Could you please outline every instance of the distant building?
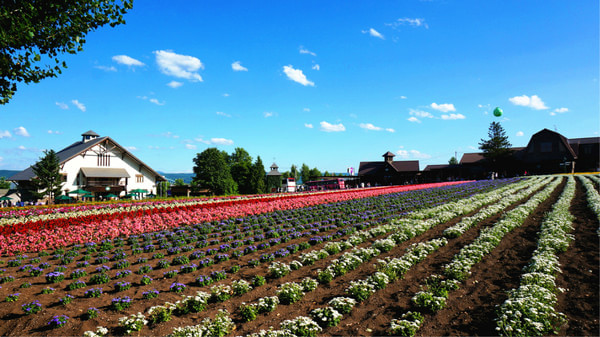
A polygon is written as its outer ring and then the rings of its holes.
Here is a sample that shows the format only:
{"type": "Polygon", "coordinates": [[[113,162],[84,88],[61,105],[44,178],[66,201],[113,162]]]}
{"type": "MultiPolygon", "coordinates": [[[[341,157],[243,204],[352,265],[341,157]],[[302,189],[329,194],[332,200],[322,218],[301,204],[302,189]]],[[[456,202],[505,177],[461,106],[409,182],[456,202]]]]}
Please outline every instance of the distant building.
{"type": "MultiPolygon", "coordinates": [[[[82,140],[74,143],[57,152],[60,164],[60,172],[63,176],[62,192],[71,196],[77,195],[67,193],[78,189],[88,191],[94,198],[105,197],[110,194],[122,197],[135,190],[141,191],[146,190],[139,195],[150,194],[156,194],[156,183],[167,180],[108,136],[102,137],[90,130],[82,134],[82,140]]],[[[16,183],[23,200],[31,200],[32,196],[26,194],[31,188],[31,179],[36,177],[31,166],[7,179],[16,183]]]]}
{"type": "Polygon", "coordinates": [[[414,183],[417,181],[419,170],[419,160],[403,161],[394,161],[393,159],[395,155],[389,151],[384,154],[383,153],[384,161],[361,162],[359,166],[358,176],[360,177],[360,181],[366,185],[369,184],[372,186],[385,185],[400,185],[414,183]]]}
{"type": "MultiPolygon", "coordinates": [[[[542,174],[588,172],[595,172],[600,171],[600,137],[595,137],[568,139],[557,132],[547,129],[543,129],[532,136],[526,147],[518,147],[512,148],[511,164],[509,169],[505,172],[500,172],[507,176],[512,176],[526,174],[542,174]]],[[[482,175],[485,176],[488,170],[493,170],[482,153],[465,153],[461,159],[462,175],[478,178],[482,175]]]]}
{"type": "Polygon", "coordinates": [[[268,191],[273,192],[277,192],[280,190],[281,184],[281,178],[282,174],[278,171],[278,167],[276,163],[274,163],[270,166],[270,170],[266,175],[266,183],[268,191]]]}

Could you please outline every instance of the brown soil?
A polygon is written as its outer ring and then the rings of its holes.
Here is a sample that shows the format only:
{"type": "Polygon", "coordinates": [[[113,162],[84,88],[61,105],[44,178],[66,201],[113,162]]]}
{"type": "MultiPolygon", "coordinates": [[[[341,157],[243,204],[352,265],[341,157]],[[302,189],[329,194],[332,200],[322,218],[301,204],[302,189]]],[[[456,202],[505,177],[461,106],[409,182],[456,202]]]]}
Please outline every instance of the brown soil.
{"type": "MultiPolygon", "coordinates": [[[[167,269],[157,269],[151,253],[140,254],[131,259],[131,252],[126,250],[131,263],[139,257],[147,257],[154,270],[147,274],[155,280],[151,285],[139,286],[138,264],[127,268],[135,272],[122,280],[132,282],[132,289],[118,293],[114,291],[115,270],[108,271],[112,282],[101,286],[105,292],[100,299],[83,298],[83,293],[94,285],[68,292],[66,286],[72,282],[68,276],[75,267],[72,262],[65,273],[68,278],[57,285],[48,284],[43,276],[33,277],[25,272],[18,272],[19,267],[6,267],[7,257],[0,268],[7,270],[0,276],[11,275],[15,277],[14,282],[0,284],[0,335],[67,335],[78,336],[101,325],[110,328],[113,335],[123,334],[118,328],[118,318],[139,312],[146,313],[150,307],[179,300],[182,296],[168,291],[173,281],[188,285],[185,295],[192,295],[198,290],[209,292],[210,286],[199,287],[192,284],[197,275],[207,275],[214,270],[229,270],[232,265],[241,265],[241,270],[218,283],[229,284],[236,279],[250,280],[256,275],[266,276],[269,263],[263,263],[254,268],[248,266],[248,260],[305,240],[301,238],[245,256],[216,264],[189,274],[181,274],[172,279],[164,278],[163,273],[167,269]],[[109,310],[111,298],[123,296],[133,297],[132,307],[120,313],[109,310]],[[44,308],[39,314],[26,316],[21,309],[21,305],[38,299],[44,308]],[[66,314],[70,319],[65,327],[51,330],[46,325],[53,315],[66,314]],[[90,306],[100,309],[100,317],[90,320],[83,319],[83,315],[90,306]],[[142,292],[155,288],[161,292],[157,299],[148,300],[142,299],[142,292]],[[74,301],[66,306],[58,305],[58,300],[68,294],[75,296],[74,301]],[[7,295],[20,292],[19,301],[10,303],[3,300],[7,295]],[[55,294],[41,294],[42,289],[49,286],[56,288],[55,294]],[[23,289],[18,286],[29,281],[32,287],[23,289]]],[[[522,226],[510,233],[493,252],[473,268],[471,277],[456,291],[451,293],[447,308],[426,316],[420,335],[495,335],[494,324],[495,308],[506,299],[506,291],[518,286],[521,269],[527,262],[535,247],[536,233],[545,214],[556,200],[562,186],[532,214],[522,226]]],[[[309,277],[316,278],[318,269],[323,269],[340,253],[277,279],[267,279],[267,283],[241,296],[235,296],[223,303],[212,303],[202,313],[174,316],[171,321],[144,328],[138,335],[162,336],[169,334],[174,327],[199,324],[205,317],[214,317],[218,309],[227,309],[236,323],[236,329],[231,335],[243,335],[272,327],[277,330],[281,321],[302,315],[307,317],[311,309],[326,306],[331,297],[346,296],[344,291],[351,280],[364,279],[374,271],[374,264],[378,258],[402,256],[409,245],[441,236],[443,230],[461,219],[457,218],[404,243],[364,264],[362,268],[352,271],[309,293],[298,303],[291,305],[280,305],[273,313],[259,315],[256,321],[243,323],[237,309],[242,302],[251,303],[262,297],[274,295],[279,284],[309,277]]],[[[576,217],[574,234],[575,238],[568,251],[561,256],[563,272],[556,283],[569,291],[559,296],[559,309],[569,317],[569,323],[560,331],[560,335],[598,335],[598,300],[599,273],[598,222],[588,208],[579,183],[571,211],[576,217]]],[[[463,246],[473,241],[483,227],[493,225],[501,215],[497,215],[472,228],[459,238],[449,240],[449,243],[412,268],[403,278],[392,283],[355,307],[353,311],[344,317],[338,326],[324,329],[322,334],[335,336],[386,335],[390,320],[411,309],[410,298],[416,293],[426,277],[441,270],[463,246]]],[[[324,246],[320,244],[277,261],[289,263],[302,253],[324,246]]],[[[93,264],[86,268],[88,276],[81,279],[87,282],[97,266],[93,264]]],[[[41,262],[50,262],[53,266],[58,263],[50,257],[42,257],[41,262]]],[[[361,245],[369,247],[374,239],[361,245]]],[[[179,269],[175,265],[167,270],[179,269]]]]}

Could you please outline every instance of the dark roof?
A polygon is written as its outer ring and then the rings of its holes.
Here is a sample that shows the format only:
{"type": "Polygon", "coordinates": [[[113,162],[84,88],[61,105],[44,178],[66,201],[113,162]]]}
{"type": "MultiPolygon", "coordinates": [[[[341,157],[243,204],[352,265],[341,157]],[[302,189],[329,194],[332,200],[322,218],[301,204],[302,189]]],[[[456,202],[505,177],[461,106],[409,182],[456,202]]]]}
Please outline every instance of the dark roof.
{"type": "Polygon", "coordinates": [[[427,165],[423,171],[427,171],[443,169],[448,168],[452,166],[457,166],[455,165],[443,164],[440,164],[436,165],[427,165]]]}
{"type": "Polygon", "coordinates": [[[464,153],[459,163],[460,164],[464,164],[475,163],[485,159],[485,156],[484,158],[483,153],[464,153]]]}
{"type": "Polygon", "coordinates": [[[383,155],[381,156],[386,157],[393,157],[396,155],[394,154],[389,151],[387,152],[383,155]]]}
{"type": "Polygon", "coordinates": [[[578,138],[568,139],[568,143],[571,145],[578,144],[593,144],[600,143],[600,137],[588,137],[586,138],[578,138]]]}
{"type": "MultiPolygon", "coordinates": [[[[160,180],[165,180],[161,175],[145,164],[139,159],[132,154],[109,137],[105,136],[100,138],[92,139],[86,142],[80,141],[76,142],[57,152],[60,165],[90,148],[104,141],[109,141],[111,142],[122,151],[129,156],[135,161],[139,163],[147,169],[160,180]]],[[[20,181],[29,180],[35,177],[32,166],[12,176],[6,180],[13,181],[20,181]]]]}
{"type": "Polygon", "coordinates": [[[548,134],[555,137],[558,137],[560,141],[575,160],[577,156],[573,149],[570,145],[566,137],[565,137],[559,133],[545,128],[545,129],[542,130],[536,133],[532,136],[528,145],[528,147],[534,142],[534,138],[541,136],[544,134],[548,134]]]}
{"type": "MultiPolygon", "coordinates": [[[[476,163],[480,161],[485,159],[483,152],[479,152],[477,153],[464,153],[459,163],[460,164],[467,164],[476,163]]],[[[525,149],[525,147],[511,147],[510,150],[511,150],[513,154],[515,154],[525,149]]]]}
{"type": "Polygon", "coordinates": [[[82,134],[82,136],[94,136],[99,137],[99,134],[98,134],[91,130],[88,130],[88,131],[82,134]]]}
{"type": "Polygon", "coordinates": [[[419,160],[413,161],[394,161],[390,163],[380,161],[374,162],[360,162],[358,175],[370,175],[377,174],[387,166],[391,166],[396,172],[419,172],[419,160]]]}

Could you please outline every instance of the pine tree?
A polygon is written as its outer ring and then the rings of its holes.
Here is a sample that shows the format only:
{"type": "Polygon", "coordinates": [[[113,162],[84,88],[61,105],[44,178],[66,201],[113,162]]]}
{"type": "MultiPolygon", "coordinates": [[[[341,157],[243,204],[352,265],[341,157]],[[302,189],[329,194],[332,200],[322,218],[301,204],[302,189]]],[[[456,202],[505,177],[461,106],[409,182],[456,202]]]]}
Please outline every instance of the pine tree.
{"type": "Polygon", "coordinates": [[[494,161],[498,159],[508,157],[511,153],[511,149],[510,151],[511,144],[508,140],[508,136],[507,136],[505,131],[499,122],[492,122],[489,128],[488,133],[489,140],[480,139],[482,140],[479,144],[479,149],[483,150],[483,156],[494,161]]]}
{"type": "Polygon", "coordinates": [[[32,180],[32,184],[33,188],[32,193],[36,198],[41,199],[47,197],[53,199],[61,194],[62,176],[60,173],[60,161],[54,150],[46,150],[43,157],[32,167],[35,176],[32,180]]]}

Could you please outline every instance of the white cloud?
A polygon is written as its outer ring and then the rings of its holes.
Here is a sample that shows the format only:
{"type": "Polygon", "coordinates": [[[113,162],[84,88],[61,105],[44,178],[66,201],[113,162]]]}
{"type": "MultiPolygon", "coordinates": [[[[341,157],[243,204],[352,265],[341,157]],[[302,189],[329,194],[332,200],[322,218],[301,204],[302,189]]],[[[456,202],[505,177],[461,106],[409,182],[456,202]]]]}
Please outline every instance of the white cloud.
{"type": "Polygon", "coordinates": [[[362,123],[358,125],[360,127],[367,130],[378,131],[382,131],[384,130],[391,133],[395,132],[395,130],[391,128],[384,128],[376,126],[370,123],[362,123]]]}
{"type": "Polygon", "coordinates": [[[415,27],[423,27],[427,29],[428,29],[428,26],[424,19],[420,18],[400,18],[394,22],[390,24],[387,25],[391,26],[396,27],[403,25],[409,25],[415,27]]]}
{"type": "Polygon", "coordinates": [[[310,112],[311,111],[310,108],[303,108],[303,111],[306,112],[310,112]]]}
{"type": "Polygon", "coordinates": [[[233,140],[222,138],[211,138],[210,142],[211,144],[220,145],[232,145],[234,144],[233,140]]]}
{"type": "Polygon", "coordinates": [[[107,67],[109,66],[104,66],[98,65],[100,66],[94,66],[94,68],[109,72],[117,72],[117,68],[113,66],[107,67]]]}
{"type": "Polygon", "coordinates": [[[22,126],[19,126],[13,130],[15,134],[24,137],[30,137],[30,135],[26,129],[22,126]]]}
{"type": "Polygon", "coordinates": [[[197,146],[193,144],[185,144],[185,148],[187,149],[194,150],[198,147],[197,146]]]}
{"type": "Polygon", "coordinates": [[[320,68],[319,64],[314,64],[316,65],[313,65],[312,69],[315,70],[319,71],[320,69],[320,68]]]}
{"type": "Polygon", "coordinates": [[[145,64],[138,60],[133,58],[126,55],[117,55],[112,57],[112,60],[120,64],[130,66],[144,66],[145,64]]]}
{"type": "Polygon", "coordinates": [[[421,123],[421,121],[417,118],[413,116],[411,118],[410,116],[407,120],[411,122],[421,123]]]}
{"type": "Polygon", "coordinates": [[[456,111],[456,110],[453,104],[449,104],[447,103],[441,104],[433,103],[429,106],[432,108],[439,111],[444,112],[456,111]]]}
{"type": "Polygon", "coordinates": [[[227,93],[225,93],[221,95],[224,97],[228,97],[231,95],[227,93]]]}
{"type": "Polygon", "coordinates": [[[202,77],[196,72],[199,70],[204,68],[204,66],[198,58],[192,56],[177,54],[171,51],[163,50],[153,51],[156,56],[156,61],[162,73],[179,78],[187,79],[191,81],[203,81],[202,77]]]}
{"type": "Polygon", "coordinates": [[[524,132],[520,131],[519,130],[516,134],[517,137],[521,137],[524,136],[524,132]]]}
{"type": "Polygon", "coordinates": [[[2,130],[4,131],[0,131],[0,139],[5,138],[11,138],[12,136],[12,134],[7,130],[2,130]]]}
{"type": "Polygon", "coordinates": [[[316,53],[313,52],[306,49],[302,46],[300,46],[299,51],[302,54],[308,54],[314,56],[316,56],[316,53]]]}
{"type": "Polygon", "coordinates": [[[232,116],[228,114],[220,111],[217,111],[216,114],[220,116],[229,117],[230,117],[232,116]]]}
{"type": "Polygon", "coordinates": [[[374,29],[372,28],[368,29],[370,30],[363,30],[362,33],[367,34],[371,35],[370,36],[382,39],[384,39],[384,36],[380,33],[374,29]]]}
{"type": "Polygon", "coordinates": [[[313,129],[311,128],[315,127],[312,125],[314,124],[306,123],[303,125],[307,128],[313,129]]]}
{"type": "Polygon", "coordinates": [[[544,110],[549,108],[545,105],[545,104],[541,99],[541,98],[536,95],[534,95],[530,97],[526,95],[521,95],[523,96],[517,96],[510,98],[509,97],[509,101],[515,105],[528,107],[537,110],[544,110]]]}
{"type": "Polygon", "coordinates": [[[322,121],[321,123],[320,121],[321,131],[328,132],[341,132],[346,130],[344,125],[342,123],[336,124],[331,124],[325,121],[322,121]]]}
{"type": "Polygon", "coordinates": [[[402,99],[407,99],[407,97],[403,95],[398,98],[402,99]]]}
{"type": "Polygon", "coordinates": [[[409,114],[412,116],[414,116],[422,118],[433,118],[434,116],[430,113],[426,111],[410,109],[409,114]]]}
{"type": "Polygon", "coordinates": [[[314,82],[308,80],[301,70],[299,69],[295,69],[290,65],[283,67],[283,70],[287,77],[292,80],[305,86],[314,86],[314,82]]]}
{"type": "Polygon", "coordinates": [[[174,80],[172,81],[168,83],[167,82],[167,86],[171,87],[172,88],[177,88],[182,86],[183,84],[182,82],[174,81],[174,80]]]}
{"type": "Polygon", "coordinates": [[[77,107],[77,108],[83,112],[87,111],[86,110],[86,108],[84,104],[75,99],[75,100],[70,101],[77,107]]]}
{"type": "Polygon", "coordinates": [[[464,115],[460,114],[451,114],[447,115],[443,115],[442,114],[441,119],[446,120],[452,120],[465,119],[466,117],[464,115]]]}
{"type": "Polygon", "coordinates": [[[69,109],[69,106],[66,104],[62,102],[55,102],[56,105],[61,109],[65,110],[69,109]]]}
{"type": "Polygon", "coordinates": [[[50,134],[62,134],[62,132],[54,130],[55,131],[51,130],[48,130],[47,133],[50,134]]]}
{"type": "Polygon", "coordinates": [[[417,150],[405,150],[401,149],[396,152],[397,157],[398,156],[404,159],[428,159],[432,156],[421,152],[417,150]]]}
{"type": "Polygon", "coordinates": [[[150,102],[152,103],[160,106],[165,105],[165,104],[164,100],[163,102],[159,102],[159,100],[155,98],[150,98],[149,101],[150,102]]]}
{"type": "Polygon", "coordinates": [[[232,62],[231,66],[234,71],[248,71],[248,69],[247,68],[242,66],[240,62],[241,61],[237,61],[233,63],[232,62]]]}
{"type": "Polygon", "coordinates": [[[138,150],[137,147],[133,146],[126,146],[125,148],[130,151],[136,151],[138,150]]]}
{"type": "Polygon", "coordinates": [[[562,108],[558,108],[554,110],[554,112],[559,113],[565,113],[569,111],[569,109],[564,107],[560,107],[562,108]]]}
{"type": "Polygon", "coordinates": [[[21,145],[17,147],[19,148],[17,149],[22,150],[27,150],[27,148],[25,146],[21,145]]]}
{"type": "Polygon", "coordinates": [[[381,131],[383,129],[380,127],[374,126],[373,124],[369,123],[363,123],[359,124],[359,128],[360,127],[367,130],[377,131],[381,131]]]}
{"type": "Polygon", "coordinates": [[[263,114],[265,118],[268,118],[274,116],[274,113],[272,112],[266,112],[266,110],[263,114]]]}

